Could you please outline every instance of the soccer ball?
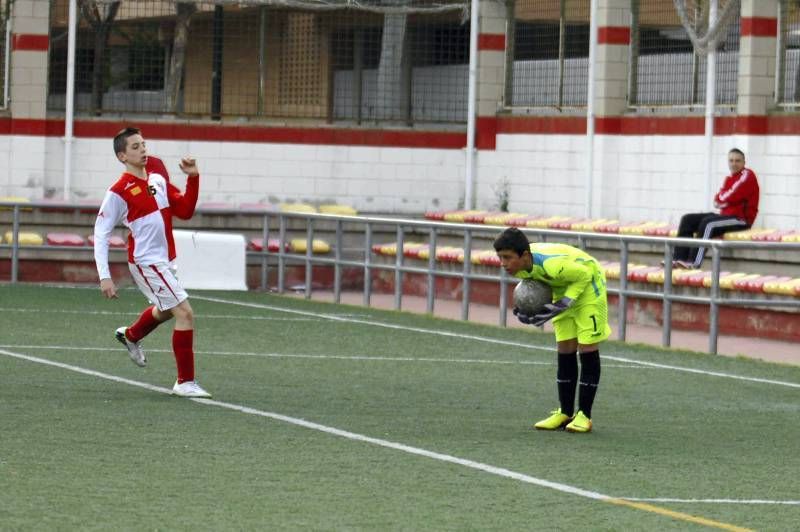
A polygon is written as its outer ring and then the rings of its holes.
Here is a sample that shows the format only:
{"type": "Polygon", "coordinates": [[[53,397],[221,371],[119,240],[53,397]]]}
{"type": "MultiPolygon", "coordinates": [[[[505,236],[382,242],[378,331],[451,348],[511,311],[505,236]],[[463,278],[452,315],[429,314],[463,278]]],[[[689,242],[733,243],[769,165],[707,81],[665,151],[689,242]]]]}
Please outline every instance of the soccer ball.
{"type": "Polygon", "coordinates": [[[531,279],[523,279],[514,289],[513,296],[514,306],[522,313],[531,316],[541,313],[545,310],[544,305],[552,302],[552,291],[549,285],[542,282],[531,279]]]}

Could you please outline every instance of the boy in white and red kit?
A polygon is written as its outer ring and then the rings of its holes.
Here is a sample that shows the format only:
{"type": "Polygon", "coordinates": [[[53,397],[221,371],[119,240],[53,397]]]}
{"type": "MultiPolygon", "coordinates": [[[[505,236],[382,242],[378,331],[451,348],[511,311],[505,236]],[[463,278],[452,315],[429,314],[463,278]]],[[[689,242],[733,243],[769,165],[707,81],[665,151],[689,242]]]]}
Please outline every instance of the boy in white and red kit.
{"type": "Polygon", "coordinates": [[[188,176],[185,195],[170,183],[166,170],[160,160],[148,157],[145,142],[138,129],[130,127],[119,132],[114,138],[114,150],[117,157],[125,166],[125,172],[107,191],[99,211],[94,230],[96,263],[103,295],[108,298],[117,298],[116,286],[111,278],[108,262],[109,239],[115,226],[121,222],[130,230],[128,238],[128,259],[130,272],[139,289],[153,305],[147,308],[131,326],[116,329],[116,338],[127,348],[131,361],[143,368],[147,362],[140,341],[162,323],[174,317],[175,321],[172,344],[177,367],[177,379],[172,390],[173,394],[184,397],[212,397],[195,381],[193,343],[193,311],[189,303],[187,294],[176,278],[173,262],[176,257],[171,218],[173,214],[182,219],[189,219],[193,215],[199,192],[199,172],[194,158],[186,157],[181,160],[180,167],[188,176]]]}

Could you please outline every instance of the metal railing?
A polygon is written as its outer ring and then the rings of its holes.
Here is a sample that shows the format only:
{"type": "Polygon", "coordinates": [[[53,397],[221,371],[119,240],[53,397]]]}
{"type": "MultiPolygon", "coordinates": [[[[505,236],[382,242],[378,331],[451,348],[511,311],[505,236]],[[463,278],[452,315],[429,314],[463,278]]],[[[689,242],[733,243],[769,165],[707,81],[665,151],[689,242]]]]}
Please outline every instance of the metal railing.
{"type": "MultiPolygon", "coordinates": [[[[363,269],[363,305],[371,306],[373,273],[383,271],[394,272],[394,310],[402,310],[404,275],[409,274],[425,275],[427,282],[426,312],[433,313],[435,306],[435,280],[440,277],[462,279],[461,319],[468,320],[472,281],[488,281],[500,284],[498,325],[505,326],[509,307],[506,288],[515,281],[498,267],[498,275],[472,272],[471,249],[475,235],[485,235],[489,239],[501,231],[502,227],[368,216],[348,216],[306,213],[274,212],[247,214],[234,210],[215,210],[210,214],[262,216],[263,251],[248,251],[248,256],[260,259],[260,288],[267,290],[269,269],[277,267],[277,293],[286,293],[286,273],[289,263],[302,264],[305,269],[303,290],[306,298],[311,298],[313,291],[313,265],[333,266],[334,273],[333,294],[335,303],[341,303],[343,267],[363,269]],[[436,269],[435,250],[442,236],[462,239],[464,252],[461,271],[436,269]],[[411,232],[425,234],[431,251],[425,266],[411,266],[406,264],[403,247],[406,235],[411,232]],[[390,228],[388,232],[394,234],[397,252],[393,264],[373,262],[372,251],[376,227],[390,228]],[[302,220],[305,226],[306,254],[288,253],[283,244],[286,240],[290,220],[302,220]],[[318,224],[331,225],[335,241],[333,257],[314,256],[313,242],[318,224]],[[362,235],[363,247],[359,246],[356,258],[344,258],[343,245],[346,224],[362,235]],[[275,228],[277,220],[278,251],[269,251],[267,243],[275,228]]],[[[709,352],[716,354],[719,331],[719,315],[721,306],[754,306],[768,308],[778,307],[800,309],[800,300],[752,299],[720,296],[721,253],[726,250],[757,249],[800,252],[800,243],[755,242],[674,238],[522,228],[525,233],[537,237],[537,241],[577,241],[577,247],[584,248],[592,241],[617,243],[619,250],[620,274],[618,287],[608,287],[608,294],[617,295],[619,321],[617,338],[623,342],[626,338],[627,307],[630,298],[661,300],[663,312],[662,345],[670,347],[672,328],[671,310],[673,302],[709,305],[709,352]],[[674,294],[672,279],[672,253],[675,246],[710,247],[712,262],[710,296],[674,294]],[[664,270],[663,291],[655,292],[628,288],[628,259],[631,245],[663,246],[664,270]]],[[[11,283],[18,282],[20,210],[40,207],[53,208],[52,204],[0,202],[0,207],[13,207],[12,244],[0,244],[0,250],[11,248],[11,283]]],[[[68,250],[89,249],[63,246],[42,246],[35,249],[68,250]]],[[[85,204],[59,208],[86,209],[85,204]]]]}

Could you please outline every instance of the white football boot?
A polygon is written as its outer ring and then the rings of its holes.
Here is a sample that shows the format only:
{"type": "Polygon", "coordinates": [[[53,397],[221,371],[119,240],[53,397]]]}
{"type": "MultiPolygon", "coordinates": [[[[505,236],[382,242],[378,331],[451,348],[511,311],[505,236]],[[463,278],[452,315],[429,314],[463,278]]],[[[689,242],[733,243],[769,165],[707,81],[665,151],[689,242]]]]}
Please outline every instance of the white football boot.
{"type": "Polygon", "coordinates": [[[193,381],[186,381],[180,384],[176,381],[172,390],[172,394],[180,397],[199,398],[211,398],[212,396],[209,392],[205,391],[196,381],[192,380],[193,381]]]}
{"type": "Polygon", "coordinates": [[[145,367],[147,363],[147,360],[144,352],[141,346],[141,342],[133,342],[128,339],[125,333],[127,328],[123,326],[115,330],[115,338],[127,348],[129,356],[133,363],[140,367],[145,367]]]}

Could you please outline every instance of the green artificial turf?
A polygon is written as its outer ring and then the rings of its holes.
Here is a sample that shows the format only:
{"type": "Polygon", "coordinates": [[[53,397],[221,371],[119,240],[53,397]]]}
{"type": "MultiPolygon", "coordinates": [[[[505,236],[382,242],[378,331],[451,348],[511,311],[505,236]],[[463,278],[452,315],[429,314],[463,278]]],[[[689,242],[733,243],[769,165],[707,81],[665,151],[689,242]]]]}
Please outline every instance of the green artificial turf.
{"type": "Polygon", "coordinates": [[[766,530],[792,530],[800,521],[800,504],[746,504],[742,501],[798,502],[800,367],[611,343],[602,346],[603,373],[593,415],[595,432],[585,435],[533,431],[530,425],[556,407],[554,342],[551,335],[257,293],[193,292],[197,378],[221,404],[179,399],[135,384],[142,383],[169,389],[176,378],[167,323],[143,341],[150,363],[144,370],[134,366],[112,335],[116,327],[130,323],[147,304],[135,290],[121,290],[119,300],[105,301],[97,290],[4,284],[0,288],[0,529],[240,530],[244,529],[429,530],[686,530],[728,526],[766,530]],[[610,497],[679,499],[684,502],[648,502],[653,508],[622,506],[569,492],[572,487],[610,497]],[[420,449],[534,478],[535,484],[418,454],[420,449]],[[350,436],[298,425],[300,419],[354,435],[350,436]],[[692,521],[689,515],[708,520],[706,525],[692,521]],[[77,367],[102,375],[78,373],[77,367]],[[398,443],[414,449],[389,448],[398,443]]]}

